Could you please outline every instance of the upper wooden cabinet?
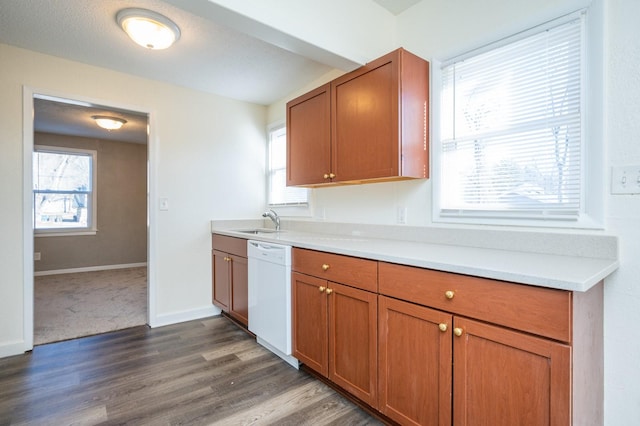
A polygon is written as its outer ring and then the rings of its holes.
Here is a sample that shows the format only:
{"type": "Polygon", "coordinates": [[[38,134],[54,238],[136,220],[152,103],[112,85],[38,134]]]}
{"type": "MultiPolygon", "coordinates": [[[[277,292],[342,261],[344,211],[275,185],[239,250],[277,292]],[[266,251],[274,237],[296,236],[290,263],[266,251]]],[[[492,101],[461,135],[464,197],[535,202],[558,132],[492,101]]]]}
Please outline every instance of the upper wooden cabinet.
{"type": "Polygon", "coordinates": [[[287,103],[287,185],[314,186],[331,183],[358,183],[428,177],[428,147],[429,63],[403,49],[399,49],[392,52],[287,103]]]}
{"type": "Polygon", "coordinates": [[[328,174],[331,169],[330,96],[330,84],[326,84],[300,97],[291,101],[287,105],[287,185],[308,185],[325,183],[324,174],[328,174]]]}

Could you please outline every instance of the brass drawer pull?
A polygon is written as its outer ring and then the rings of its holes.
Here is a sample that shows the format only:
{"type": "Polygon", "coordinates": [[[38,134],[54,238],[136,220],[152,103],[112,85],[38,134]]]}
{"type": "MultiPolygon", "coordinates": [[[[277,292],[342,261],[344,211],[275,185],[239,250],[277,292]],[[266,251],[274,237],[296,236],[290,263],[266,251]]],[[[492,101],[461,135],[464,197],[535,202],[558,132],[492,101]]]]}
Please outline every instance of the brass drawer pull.
{"type": "Polygon", "coordinates": [[[445,297],[448,299],[453,299],[455,295],[455,292],[451,290],[445,292],[445,297]]]}
{"type": "Polygon", "coordinates": [[[327,288],[325,292],[326,292],[327,296],[328,295],[332,294],[333,290],[334,289],[328,288],[327,288]]]}
{"type": "Polygon", "coordinates": [[[448,325],[445,323],[440,323],[439,326],[439,330],[443,332],[446,332],[448,328],[448,325]]]}
{"type": "Polygon", "coordinates": [[[323,264],[322,267],[323,271],[327,271],[330,267],[330,265],[328,264],[323,264]]]}
{"type": "Polygon", "coordinates": [[[319,289],[320,292],[324,292],[326,289],[326,287],[322,286],[320,286],[319,289]]]}
{"type": "Polygon", "coordinates": [[[454,330],[453,331],[455,336],[460,337],[463,333],[463,329],[461,328],[454,328],[454,330]]]}

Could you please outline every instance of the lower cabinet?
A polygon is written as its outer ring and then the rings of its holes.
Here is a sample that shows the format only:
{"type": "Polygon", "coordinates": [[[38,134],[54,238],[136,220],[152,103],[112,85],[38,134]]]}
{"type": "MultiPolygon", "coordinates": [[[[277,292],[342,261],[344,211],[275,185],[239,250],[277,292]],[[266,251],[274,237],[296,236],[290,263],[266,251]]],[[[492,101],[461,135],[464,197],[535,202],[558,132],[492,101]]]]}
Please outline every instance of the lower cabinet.
{"type": "Polygon", "coordinates": [[[601,282],[586,292],[575,292],[524,285],[375,261],[375,268],[366,260],[294,248],[293,277],[294,352],[298,359],[400,425],[447,425],[536,426],[603,425],[603,291],[601,282]]]}
{"type": "Polygon", "coordinates": [[[379,381],[380,391],[379,408],[382,413],[401,424],[412,425],[570,425],[570,347],[564,344],[464,318],[410,303],[380,296],[379,303],[379,381]]]}
{"type": "Polygon", "coordinates": [[[523,425],[540,426],[603,425],[603,383],[602,282],[586,292],[573,292],[511,283],[380,262],[379,267],[379,410],[402,425],[485,425],[500,426],[523,425]]]}
{"type": "Polygon", "coordinates": [[[571,425],[571,348],[567,345],[467,319],[454,317],[453,358],[453,413],[454,425],[571,425]]]}
{"type": "Polygon", "coordinates": [[[452,389],[452,315],[424,307],[379,295],[379,410],[385,415],[401,424],[412,425],[451,425],[452,389]]]}
{"type": "Polygon", "coordinates": [[[212,291],[213,303],[242,324],[248,325],[248,266],[246,245],[248,240],[213,234],[212,239],[212,291]]]}
{"type": "Polygon", "coordinates": [[[308,273],[292,272],[293,337],[294,355],[300,361],[368,404],[373,407],[377,407],[377,293],[328,280],[324,273],[335,278],[340,277],[340,262],[346,260],[351,267],[344,269],[346,274],[356,273],[362,266],[368,272],[376,273],[376,262],[357,260],[353,265],[348,262],[350,258],[341,256],[337,258],[323,253],[306,251],[302,255],[300,249],[293,249],[293,269],[303,270],[308,273]],[[313,266],[307,268],[301,264],[308,259],[313,266]],[[321,276],[309,275],[310,272],[321,276]]]}

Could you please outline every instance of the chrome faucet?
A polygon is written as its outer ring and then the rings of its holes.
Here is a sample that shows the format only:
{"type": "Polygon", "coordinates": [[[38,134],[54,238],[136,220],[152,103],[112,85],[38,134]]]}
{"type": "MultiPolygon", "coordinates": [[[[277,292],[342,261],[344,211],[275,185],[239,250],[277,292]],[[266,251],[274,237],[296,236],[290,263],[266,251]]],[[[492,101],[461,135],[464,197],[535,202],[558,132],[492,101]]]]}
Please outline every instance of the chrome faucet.
{"type": "Polygon", "coordinates": [[[279,229],[280,231],[280,218],[276,212],[272,209],[268,211],[263,213],[262,216],[265,217],[269,217],[275,224],[277,232],[279,229]]]}

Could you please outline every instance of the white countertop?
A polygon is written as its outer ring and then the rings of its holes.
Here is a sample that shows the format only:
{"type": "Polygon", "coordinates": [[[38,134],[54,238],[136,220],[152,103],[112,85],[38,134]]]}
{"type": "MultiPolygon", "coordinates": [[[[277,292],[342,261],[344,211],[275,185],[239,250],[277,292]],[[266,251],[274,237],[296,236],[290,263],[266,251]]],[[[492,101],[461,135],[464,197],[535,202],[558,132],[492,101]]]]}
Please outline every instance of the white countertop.
{"type": "Polygon", "coordinates": [[[291,229],[285,229],[276,233],[252,235],[238,231],[263,226],[257,225],[252,227],[250,222],[243,223],[236,221],[213,221],[211,232],[229,236],[262,241],[395,263],[449,272],[558,289],[585,292],[617,269],[619,260],[610,257],[592,257],[500,249],[415,241],[407,241],[385,238],[377,238],[349,235],[309,232],[291,229]]]}

